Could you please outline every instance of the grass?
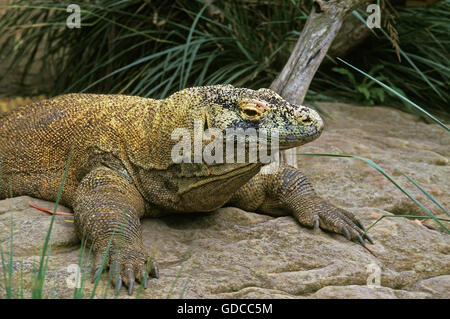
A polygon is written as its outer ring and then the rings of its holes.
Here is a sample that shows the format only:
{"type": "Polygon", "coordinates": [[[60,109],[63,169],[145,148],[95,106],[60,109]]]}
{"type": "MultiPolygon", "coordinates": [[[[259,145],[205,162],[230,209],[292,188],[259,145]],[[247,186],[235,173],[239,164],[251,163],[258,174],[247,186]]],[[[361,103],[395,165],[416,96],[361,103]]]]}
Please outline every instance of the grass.
{"type": "MultiPolygon", "coordinates": [[[[44,240],[38,266],[33,264],[32,276],[33,280],[31,288],[31,298],[36,299],[48,298],[52,299],[56,298],[56,270],[54,273],[54,282],[52,288],[47,296],[44,295],[45,291],[44,286],[49,273],[48,266],[52,246],[50,241],[57,210],[61,197],[63,189],[70,165],[73,152],[73,147],[69,154],[58,191],[49,227],[44,240]]],[[[20,298],[24,299],[23,266],[23,259],[21,263],[20,276],[20,281],[18,285],[16,295],[13,294],[14,290],[13,275],[14,270],[13,263],[13,250],[14,228],[12,209],[10,208],[11,213],[10,222],[10,248],[7,260],[0,244],[1,271],[7,299],[20,298]]],[[[93,264],[90,261],[93,246],[91,244],[85,261],[84,259],[87,242],[83,237],[81,243],[81,249],[75,275],[75,284],[73,290],[73,299],[82,299],[85,295],[85,282],[92,274],[92,268],[93,264]]],[[[93,287],[88,298],[93,299],[100,295],[96,292],[101,281],[104,287],[101,298],[108,298],[108,293],[111,289],[111,271],[106,276],[102,273],[106,268],[106,264],[112,241],[116,236],[114,228],[110,237],[99,268],[99,274],[93,282],[93,287]]],[[[169,299],[184,267],[185,262],[189,257],[192,250],[196,235],[195,235],[184,259],[181,268],[172,284],[167,298],[169,299]]],[[[136,291],[136,298],[138,298],[142,291],[144,283],[142,280],[136,291]]],[[[0,156],[0,184],[2,179],[3,156],[0,156]]],[[[182,298],[189,282],[189,277],[184,285],[179,297],[182,298]]],[[[151,265],[154,258],[155,254],[153,251],[149,264],[151,265]]],[[[118,290],[114,290],[114,297],[117,298],[118,294],[118,290]]],[[[144,275],[148,277],[149,271],[148,266],[144,275]]],[[[119,234],[124,230],[122,222],[119,234]]],[[[10,189],[10,198],[13,195],[10,189]]],[[[124,211],[123,218],[127,215],[124,211]]],[[[121,266],[119,262],[119,273],[121,266]]]]}
{"type": "MultiPolygon", "coordinates": [[[[306,153],[298,155],[353,158],[361,160],[368,164],[382,174],[394,185],[420,207],[429,216],[393,215],[383,215],[380,217],[366,229],[366,233],[370,230],[384,218],[401,217],[409,219],[433,219],[445,232],[450,233],[448,229],[442,222],[450,222],[450,219],[437,218],[434,214],[395,181],[394,178],[387,173],[379,166],[371,160],[360,156],[339,154],[315,154],[306,153]]],[[[50,238],[53,227],[54,219],[56,215],[53,214],[43,246],[38,268],[33,270],[32,298],[40,299],[44,297],[44,285],[48,272],[48,264],[51,248],[50,238]]],[[[13,229],[14,225],[12,212],[11,214],[10,229],[10,250],[7,264],[1,245],[0,250],[3,279],[7,298],[23,298],[23,259],[21,266],[19,288],[14,297],[13,292],[13,229]]],[[[84,284],[92,269],[88,267],[91,254],[92,244],[90,247],[86,262],[83,258],[86,247],[86,241],[82,239],[81,249],[76,276],[76,284],[73,293],[73,299],[80,299],[84,297],[85,288],[84,284]]],[[[180,268],[170,288],[166,298],[171,298],[175,286],[184,270],[185,263],[191,253],[197,235],[196,232],[187,251],[180,268]]],[[[111,289],[110,284],[111,279],[110,274],[106,276],[97,276],[92,290],[90,294],[91,299],[96,297],[96,292],[102,277],[105,285],[102,297],[107,299],[107,293],[111,289]]],[[[407,178],[407,179],[441,209],[445,214],[449,215],[448,211],[431,195],[427,192],[414,180],[402,172],[400,173],[407,178]]],[[[58,193],[54,208],[54,212],[56,212],[61,196],[70,163],[72,152],[71,151],[66,165],[58,193]]],[[[108,253],[115,234],[113,233],[111,236],[100,267],[100,274],[105,268],[108,253]]],[[[188,276],[178,297],[182,299],[192,277],[188,276]]],[[[56,275],[56,271],[53,288],[49,297],[55,299],[56,275]]],[[[136,299],[140,294],[143,287],[142,281],[137,290],[136,299]]],[[[117,291],[115,291],[113,296],[117,297],[117,291]]]]}
{"type": "MultiPolygon", "coordinates": [[[[307,153],[301,153],[297,155],[312,156],[339,157],[342,158],[354,158],[362,161],[366,163],[375,169],[385,177],[396,187],[417,205],[432,219],[447,233],[450,233],[449,229],[440,221],[449,221],[442,219],[438,218],[428,209],[413,196],[402,187],[398,183],[397,181],[378,165],[370,159],[359,156],[354,155],[338,154],[329,154],[307,153]]],[[[448,215],[448,211],[430,194],[423,189],[418,183],[402,172],[403,176],[404,176],[420,190],[441,209],[442,209],[444,213],[448,215]]]]}
{"type": "MultiPolygon", "coordinates": [[[[50,239],[55,217],[53,213],[50,223],[44,242],[39,262],[39,267],[33,271],[33,281],[31,289],[31,294],[32,298],[37,299],[43,298],[44,286],[49,258],[51,250],[51,244],[50,239]]],[[[6,294],[7,298],[12,298],[12,291],[13,287],[12,283],[13,263],[13,217],[11,212],[10,235],[10,246],[8,267],[5,266],[5,259],[1,245],[0,248],[3,274],[7,269],[8,273],[8,281],[4,275],[6,294]]],[[[62,180],[59,187],[54,208],[54,213],[55,213],[59,204],[70,164],[72,155],[72,150],[71,150],[63,173],[62,180]]],[[[21,284],[22,286],[23,274],[21,268],[21,284]]],[[[21,294],[23,297],[23,288],[21,285],[21,294]]],[[[2,162],[0,162],[0,172],[1,172],[2,162]]],[[[10,197],[12,197],[12,192],[10,189],[10,197]]],[[[1,173],[0,174],[0,183],[1,181],[1,173]]]]}
{"type": "Polygon", "coordinates": [[[81,248],[80,253],[76,275],[75,280],[75,285],[74,290],[73,299],[82,299],[84,296],[84,290],[86,279],[92,271],[92,267],[89,267],[90,258],[92,253],[92,249],[93,245],[90,245],[86,261],[84,261],[84,255],[87,243],[84,237],[81,242],[81,248]]]}
{"type": "MultiPolygon", "coordinates": [[[[185,255],[181,264],[180,268],[177,273],[175,278],[172,283],[169,291],[166,297],[167,299],[171,298],[174,289],[184,269],[184,267],[191,254],[195,241],[197,237],[197,230],[194,234],[193,238],[185,255]]],[[[190,280],[190,276],[189,276],[186,281],[181,292],[180,291],[179,299],[183,298],[183,296],[186,290],[188,284],[190,280]]]]}
{"type": "MultiPolygon", "coordinates": [[[[61,198],[62,192],[70,165],[73,152],[73,147],[69,154],[58,191],[50,223],[43,245],[38,267],[34,263],[32,274],[33,280],[31,290],[31,298],[36,299],[42,299],[46,297],[44,294],[45,291],[44,286],[48,273],[48,264],[52,246],[50,240],[57,209],[61,198]]],[[[90,246],[86,262],[83,259],[86,246],[86,241],[82,239],[80,255],[75,276],[75,285],[73,293],[73,299],[80,299],[84,297],[84,285],[87,277],[91,272],[88,267],[92,250],[92,245],[90,246]]],[[[10,234],[10,249],[8,259],[8,264],[5,263],[5,258],[1,244],[0,251],[2,270],[6,293],[6,297],[10,299],[14,298],[13,293],[13,229],[14,225],[12,211],[11,211],[10,234]]],[[[23,298],[23,260],[22,260],[19,286],[20,290],[16,294],[15,298],[23,298]]],[[[103,257],[101,267],[102,271],[105,267],[106,258],[109,251],[109,246],[115,233],[113,233],[103,257]]],[[[98,276],[96,280],[90,296],[91,299],[95,297],[96,289],[102,276],[98,276]]],[[[55,273],[54,284],[49,296],[46,298],[55,298],[56,280],[56,271],[55,273]]],[[[1,168],[2,166],[0,161],[0,183],[1,181],[1,168]]],[[[107,288],[104,295],[106,297],[107,288]]],[[[108,288],[107,284],[105,287],[108,288]]]]}
{"type": "MultiPolygon", "coordinates": [[[[450,82],[450,54],[450,1],[446,0],[427,7],[410,8],[399,11],[395,21],[395,27],[398,32],[398,40],[392,39],[391,35],[385,26],[380,29],[372,29],[372,33],[362,46],[358,47],[355,53],[349,55],[344,59],[357,68],[364,70],[370,70],[376,66],[382,66],[373,77],[382,77],[391,88],[414,101],[428,111],[438,112],[448,119],[448,103],[450,99],[450,93],[448,89],[450,82]]],[[[342,64],[334,59],[334,63],[322,65],[315,77],[311,86],[310,98],[351,102],[358,101],[364,104],[375,104],[370,102],[375,100],[376,104],[388,104],[422,116],[423,114],[410,107],[410,103],[404,103],[395,98],[391,91],[384,89],[384,97],[380,99],[378,93],[362,96],[357,87],[368,78],[359,72],[351,72],[354,78],[353,82],[348,75],[333,71],[333,68],[342,68],[342,64]]],[[[364,23],[368,14],[362,10],[358,10],[355,14],[364,23]]]]}
{"type": "Polygon", "coordinates": [[[394,89],[385,84],[378,79],[357,68],[343,60],[339,58],[337,59],[354,69],[381,86],[389,92],[394,95],[398,97],[416,109],[416,112],[420,114],[425,115],[443,128],[448,132],[450,132],[450,130],[447,126],[421,107],[394,89]]]}
{"type": "Polygon", "coordinates": [[[41,299],[43,296],[44,286],[48,263],[51,249],[51,245],[50,238],[54,222],[56,216],[56,212],[61,198],[62,192],[69,168],[73,152],[73,147],[69,154],[62,178],[62,180],[58,191],[56,200],[48,231],[44,242],[38,270],[35,274],[34,279],[32,290],[32,298],[37,299],[41,299]]]}
{"type": "MultiPolygon", "coordinates": [[[[177,1],[170,7],[163,0],[145,4],[141,1],[121,1],[106,0],[95,3],[85,1],[80,3],[82,10],[82,28],[68,30],[62,22],[66,20],[65,6],[55,2],[37,1],[30,7],[28,1],[17,1],[8,16],[1,20],[0,29],[8,33],[6,44],[0,51],[0,55],[13,56],[11,70],[21,64],[31,64],[37,55],[28,52],[36,52],[45,37],[47,44],[39,73],[49,69],[61,75],[50,95],[67,92],[104,92],[126,93],[144,96],[163,97],[186,86],[222,83],[261,86],[267,85],[289,55],[289,50],[281,50],[287,46],[285,39],[294,42],[297,35],[293,30],[300,29],[306,19],[296,7],[296,2],[282,2],[272,11],[263,0],[259,3],[216,1],[212,6],[200,1],[177,1]],[[21,41],[17,44],[16,33],[22,33],[21,41]]],[[[23,80],[28,76],[24,73],[23,80]]]]}
{"type": "MultiPolygon", "coordinates": [[[[225,83],[253,88],[268,87],[286,62],[308,15],[303,9],[303,1],[297,0],[272,2],[268,1],[212,1],[178,0],[169,5],[164,1],[145,2],[141,0],[120,1],[114,0],[80,1],[82,24],[81,29],[68,29],[65,25],[67,14],[65,5],[55,1],[35,0],[31,6],[29,1],[17,0],[0,21],[0,33],[4,34],[5,44],[0,47],[0,55],[11,59],[9,71],[20,69],[24,71],[16,87],[22,88],[16,93],[24,95],[23,86],[32,71],[30,67],[38,60],[41,64],[35,75],[44,79],[47,73],[58,79],[49,91],[39,92],[48,96],[70,92],[124,93],[143,96],[164,97],[177,90],[189,86],[225,83]]],[[[446,112],[450,94],[448,90],[450,82],[449,52],[450,48],[450,1],[442,1],[431,6],[406,9],[399,12],[395,26],[398,32],[397,46],[392,47],[391,29],[374,29],[369,39],[354,53],[345,58],[348,62],[362,70],[371,70],[374,65],[383,65],[375,76],[386,80],[386,84],[428,110],[446,112]]],[[[364,104],[386,104],[409,110],[408,105],[401,102],[385,88],[373,88],[373,83],[354,70],[348,70],[354,79],[336,70],[342,69],[343,65],[334,59],[326,59],[335,62],[322,65],[314,78],[307,96],[307,101],[359,101],[364,104]]],[[[355,13],[363,22],[367,13],[361,10],[355,13]]],[[[3,94],[14,95],[13,91],[6,89],[3,94]]]]}
{"type": "MultiPolygon", "coordinates": [[[[11,60],[9,71],[19,68],[25,70],[18,84],[24,84],[36,59],[42,63],[37,75],[44,76],[46,72],[54,73],[58,79],[51,91],[37,93],[51,95],[68,92],[99,92],[123,93],[145,96],[162,97],[187,86],[227,83],[254,88],[269,86],[287,59],[307,16],[297,1],[281,1],[269,6],[267,1],[245,1],[241,2],[217,1],[210,4],[200,1],[178,0],[168,7],[162,0],[154,2],[105,0],[95,2],[80,1],[82,12],[82,29],[67,29],[64,22],[66,17],[65,6],[54,1],[36,1],[30,6],[29,1],[17,0],[0,22],[0,33],[5,34],[6,42],[0,49],[0,56],[9,56],[11,60]],[[38,56],[43,45],[45,54],[38,56]]],[[[450,70],[449,65],[450,1],[444,1],[429,7],[403,10],[397,19],[400,47],[392,47],[391,36],[385,30],[374,30],[375,35],[356,54],[321,67],[311,85],[307,100],[359,101],[368,104],[386,103],[416,112],[436,123],[448,132],[448,126],[427,111],[438,110],[446,112],[449,99],[450,70]],[[398,56],[402,57],[402,63],[397,62],[398,56]]],[[[383,215],[367,228],[367,232],[386,217],[432,219],[448,234],[448,229],[444,224],[448,219],[438,218],[372,160],[355,155],[331,154],[301,154],[311,156],[352,157],[363,161],[373,167],[423,210],[427,216],[383,215]]],[[[44,298],[44,285],[48,270],[48,264],[51,247],[50,239],[55,215],[53,215],[43,246],[38,267],[34,271],[32,298],[44,298]]],[[[1,263],[7,298],[13,298],[13,218],[11,213],[10,243],[8,260],[1,249],[1,263]]],[[[74,288],[74,298],[84,298],[85,280],[90,271],[88,266],[91,254],[89,249],[87,260],[83,258],[87,243],[83,241],[79,260],[80,288],[74,288]]],[[[448,211],[416,182],[402,172],[405,177],[447,215],[448,211]]],[[[94,298],[101,279],[107,280],[103,296],[107,295],[109,278],[98,276],[89,298],[94,298]]],[[[70,162],[69,156],[55,204],[56,211],[70,162]]],[[[19,287],[15,297],[23,297],[23,264],[22,260],[19,287]]],[[[184,267],[184,260],[167,296],[170,297],[184,267]]],[[[182,298],[190,281],[188,276],[179,297],[182,298]]],[[[111,238],[101,266],[105,266],[111,238]]],[[[363,19],[363,12],[355,13],[363,19]]],[[[0,156],[0,182],[2,163],[0,156]]],[[[138,296],[142,289],[142,283],[138,290],[138,296]]],[[[50,297],[54,297],[54,286],[50,297]]],[[[9,91],[1,93],[15,94],[9,91]]]]}

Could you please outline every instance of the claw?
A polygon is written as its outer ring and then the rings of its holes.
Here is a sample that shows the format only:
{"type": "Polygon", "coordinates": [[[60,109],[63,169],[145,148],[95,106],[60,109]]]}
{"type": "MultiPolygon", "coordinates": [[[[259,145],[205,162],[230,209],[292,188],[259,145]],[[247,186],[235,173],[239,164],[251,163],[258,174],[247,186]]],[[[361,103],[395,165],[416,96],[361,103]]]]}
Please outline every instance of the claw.
{"type": "Polygon", "coordinates": [[[357,224],[361,229],[365,231],[365,228],[363,224],[358,220],[356,220],[357,224]]]}
{"type": "Polygon", "coordinates": [[[115,290],[115,295],[119,295],[118,294],[122,285],[122,280],[120,276],[121,275],[116,276],[118,277],[117,280],[115,290]]]}
{"type": "Polygon", "coordinates": [[[347,227],[345,226],[343,226],[342,230],[343,230],[345,237],[349,240],[351,240],[351,236],[349,231],[347,227]]]}
{"type": "Polygon", "coordinates": [[[370,236],[366,233],[365,232],[364,236],[373,246],[374,243],[370,236]]]}
{"type": "Polygon", "coordinates": [[[320,225],[320,221],[318,217],[314,220],[314,227],[313,225],[314,230],[315,230],[319,229],[320,225]]]}
{"type": "Polygon", "coordinates": [[[152,268],[150,272],[151,275],[156,278],[159,278],[159,272],[157,267],[155,263],[152,263],[152,268]]]}
{"type": "Polygon", "coordinates": [[[144,289],[147,289],[148,285],[148,274],[146,274],[146,271],[142,269],[141,272],[141,282],[143,282],[144,289]]]}
{"type": "Polygon", "coordinates": [[[91,283],[94,283],[101,273],[102,267],[98,267],[94,274],[93,279],[92,277],[91,283]]]}
{"type": "Polygon", "coordinates": [[[130,277],[130,282],[128,292],[129,295],[132,295],[133,294],[133,290],[134,282],[133,280],[132,282],[130,277]]]}
{"type": "Polygon", "coordinates": [[[132,270],[130,270],[128,271],[129,285],[128,294],[131,295],[133,294],[133,290],[135,278],[132,270]]]}
{"type": "Polygon", "coordinates": [[[365,246],[365,242],[363,238],[362,239],[361,235],[357,234],[357,237],[360,243],[364,248],[365,246]]]}

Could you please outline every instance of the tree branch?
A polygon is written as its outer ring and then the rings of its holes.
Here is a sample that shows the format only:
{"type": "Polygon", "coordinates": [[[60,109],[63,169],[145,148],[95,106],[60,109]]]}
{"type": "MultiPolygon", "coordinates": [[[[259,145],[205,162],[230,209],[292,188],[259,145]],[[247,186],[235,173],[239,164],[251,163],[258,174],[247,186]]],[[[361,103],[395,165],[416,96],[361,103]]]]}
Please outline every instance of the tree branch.
{"type": "Polygon", "coordinates": [[[298,40],[288,61],[279,75],[271,85],[270,88],[277,92],[287,100],[295,104],[302,104],[310,84],[317,70],[341,27],[346,16],[358,7],[371,2],[367,0],[315,0],[312,10],[298,40]]]}

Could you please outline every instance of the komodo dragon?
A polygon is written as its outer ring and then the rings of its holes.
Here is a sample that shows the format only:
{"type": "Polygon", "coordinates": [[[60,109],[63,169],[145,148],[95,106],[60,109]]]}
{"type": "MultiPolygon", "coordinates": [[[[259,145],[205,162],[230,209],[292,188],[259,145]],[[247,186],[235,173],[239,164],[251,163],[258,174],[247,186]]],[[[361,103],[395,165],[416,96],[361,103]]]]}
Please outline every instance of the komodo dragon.
{"type": "Polygon", "coordinates": [[[177,142],[171,135],[175,128],[185,128],[193,132],[194,120],[201,121],[204,128],[216,128],[224,132],[229,128],[255,128],[258,132],[263,128],[270,132],[278,129],[280,150],[296,147],[319,137],[323,127],[322,119],[313,109],[291,104],[269,89],[252,90],[225,85],[186,88],[162,100],[120,95],[78,94],[63,95],[19,108],[0,119],[0,143],[2,178],[0,185],[0,198],[8,198],[10,189],[15,196],[26,195],[55,202],[65,166],[71,153],[71,160],[60,203],[72,208],[78,236],[93,245],[95,273],[94,278],[99,275],[99,267],[109,242],[110,246],[107,262],[116,290],[124,283],[132,295],[135,279],[147,288],[149,275],[158,277],[157,265],[151,261],[142,241],[140,222],[141,217],[155,217],[172,213],[211,212],[225,205],[273,216],[293,215],[300,224],[341,234],[364,245],[364,238],[372,242],[364,233],[363,226],[352,213],[332,205],[320,198],[302,173],[293,167],[281,164],[276,171],[269,174],[261,174],[262,161],[238,163],[173,163],[170,152],[177,142]]]}

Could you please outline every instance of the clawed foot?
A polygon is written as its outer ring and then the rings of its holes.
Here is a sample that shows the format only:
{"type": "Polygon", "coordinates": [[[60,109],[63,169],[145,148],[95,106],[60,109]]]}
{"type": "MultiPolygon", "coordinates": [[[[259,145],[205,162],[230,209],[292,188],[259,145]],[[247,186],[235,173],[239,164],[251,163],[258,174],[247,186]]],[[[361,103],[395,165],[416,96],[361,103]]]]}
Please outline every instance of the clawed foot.
{"type": "Polygon", "coordinates": [[[151,260],[143,248],[139,249],[134,248],[130,245],[126,247],[121,247],[117,248],[112,244],[110,251],[104,263],[104,267],[102,267],[106,249],[101,253],[95,254],[95,258],[94,267],[95,271],[92,280],[93,283],[99,278],[104,269],[109,269],[109,276],[115,289],[115,294],[118,295],[123,283],[128,289],[128,294],[132,296],[135,282],[136,281],[146,289],[148,286],[148,278],[151,277],[158,278],[159,276],[158,269],[156,263],[151,260]]]}
{"type": "Polygon", "coordinates": [[[304,212],[294,213],[298,221],[303,225],[317,229],[318,228],[343,235],[349,240],[357,241],[359,243],[365,248],[366,240],[373,245],[373,241],[367,233],[365,233],[365,229],[361,222],[351,213],[345,210],[323,202],[315,207],[317,208],[312,212],[304,212]]]}

